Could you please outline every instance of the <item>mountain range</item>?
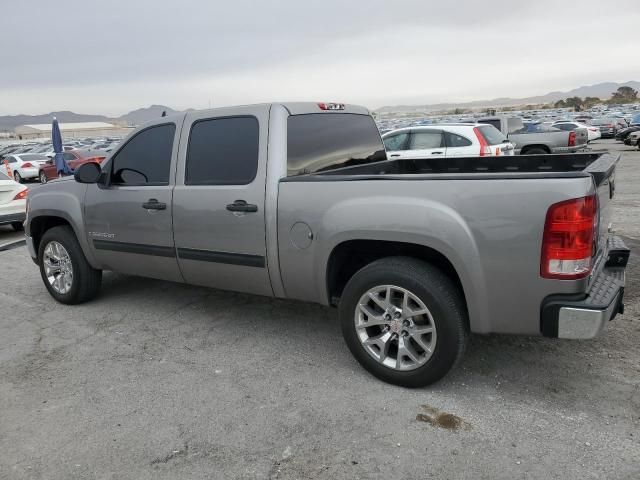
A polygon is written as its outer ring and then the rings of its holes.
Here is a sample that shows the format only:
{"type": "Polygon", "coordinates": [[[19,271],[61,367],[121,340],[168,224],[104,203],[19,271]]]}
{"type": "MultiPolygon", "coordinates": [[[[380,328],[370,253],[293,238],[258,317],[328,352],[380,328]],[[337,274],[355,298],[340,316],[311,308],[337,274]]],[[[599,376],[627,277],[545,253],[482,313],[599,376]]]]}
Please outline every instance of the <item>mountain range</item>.
{"type": "Polygon", "coordinates": [[[636,81],[622,82],[624,83],[605,82],[587,86],[583,86],[567,91],[556,91],[550,92],[544,95],[521,98],[510,98],[504,97],[487,100],[483,100],[461,103],[444,103],[424,105],[407,105],[385,106],[378,109],[375,111],[382,113],[412,111],[429,111],[444,110],[454,108],[497,107],[524,105],[532,104],[532,105],[553,103],[559,100],[577,96],[583,98],[588,96],[593,97],[600,98],[604,100],[609,99],[614,91],[621,86],[629,86],[634,89],[640,91],[640,82],[636,81]]]}
{"type": "MultiPolygon", "coordinates": [[[[520,98],[499,98],[461,103],[444,103],[425,105],[407,105],[385,106],[375,110],[380,113],[442,110],[454,108],[497,107],[533,104],[546,104],[551,103],[574,96],[583,97],[587,96],[608,99],[619,86],[629,86],[640,92],[640,82],[636,81],[623,82],[625,83],[606,82],[588,86],[582,86],[569,91],[555,91],[539,96],[520,98]]],[[[80,114],[69,111],[61,111],[38,115],[24,115],[0,116],[0,131],[12,131],[17,126],[29,124],[41,124],[50,123],[54,115],[61,123],[82,122],[110,122],[123,125],[138,125],[147,121],[160,117],[163,111],[170,114],[179,112],[165,105],[151,105],[151,106],[134,110],[119,117],[112,118],[103,115],[85,114],[80,114]]]]}
{"type": "Polygon", "coordinates": [[[112,118],[103,115],[85,114],[80,114],[69,111],[60,111],[39,115],[24,115],[0,116],[0,131],[13,131],[14,128],[21,125],[38,124],[46,124],[51,122],[54,116],[62,123],[89,122],[107,122],[125,125],[137,125],[161,116],[164,110],[169,115],[178,111],[163,105],[151,105],[151,106],[131,111],[119,117],[112,118]]]}

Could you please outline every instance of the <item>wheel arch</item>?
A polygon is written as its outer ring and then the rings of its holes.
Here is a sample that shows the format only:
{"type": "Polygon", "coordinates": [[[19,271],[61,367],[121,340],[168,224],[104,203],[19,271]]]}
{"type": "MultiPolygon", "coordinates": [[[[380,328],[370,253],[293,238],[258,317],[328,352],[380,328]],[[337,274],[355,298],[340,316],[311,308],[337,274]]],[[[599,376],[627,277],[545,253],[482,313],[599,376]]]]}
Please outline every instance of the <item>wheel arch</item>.
{"type": "Polygon", "coordinates": [[[436,249],[426,245],[400,241],[362,239],[355,239],[341,242],[333,248],[328,258],[326,269],[326,287],[327,297],[331,305],[337,305],[340,297],[349,279],[358,271],[365,266],[379,259],[394,256],[401,256],[418,259],[435,266],[451,279],[461,292],[470,323],[474,315],[469,301],[474,295],[467,281],[463,280],[466,275],[457,268],[447,255],[436,249]]]}
{"type": "Polygon", "coordinates": [[[99,268],[93,257],[84,237],[81,234],[81,232],[67,213],[63,212],[42,212],[35,216],[29,215],[26,234],[32,239],[35,252],[39,252],[40,243],[45,232],[57,226],[67,226],[71,228],[82,249],[85,256],[92,267],[99,268]]]}
{"type": "Polygon", "coordinates": [[[548,153],[551,153],[551,149],[547,145],[541,144],[529,144],[524,146],[521,150],[521,154],[526,154],[529,150],[536,149],[541,149],[548,153]]]}

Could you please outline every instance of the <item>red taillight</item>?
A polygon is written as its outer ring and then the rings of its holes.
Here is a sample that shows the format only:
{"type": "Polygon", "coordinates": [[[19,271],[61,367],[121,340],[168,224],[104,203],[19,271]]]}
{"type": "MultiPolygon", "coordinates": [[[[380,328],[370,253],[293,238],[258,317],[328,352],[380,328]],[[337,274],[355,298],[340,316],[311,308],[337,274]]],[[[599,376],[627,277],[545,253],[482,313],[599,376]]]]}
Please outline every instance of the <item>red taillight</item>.
{"type": "Polygon", "coordinates": [[[14,200],[21,200],[27,198],[27,194],[28,190],[26,189],[24,189],[16,195],[15,196],[13,199],[14,200]]]}
{"type": "Polygon", "coordinates": [[[597,198],[595,195],[565,201],[552,205],[547,212],[543,236],[540,273],[543,278],[562,279],[577,279],[585,277],[590,274],[597,221],[597,198]]]}
{"type": "Polygon", "coordinates": [[[33,165],[31,163],[27,162],[25,163],[23,163],[20,168],[33,168],[33,165]]]}
{"type": "Polygon", "coordinates": [[[570,133],[569,131],[568,146],[571,147],[576,145],[576,133],[575,131],[571,131],[570,133]]]}
{"type": "Polygon", "coordinates": [[[473,130],[480,144],[480,151],[479,156],[482,156],[491,155],[492,153],[491,149],[486,140],[484,136],[478,127],[474,127],[473,130]]]}

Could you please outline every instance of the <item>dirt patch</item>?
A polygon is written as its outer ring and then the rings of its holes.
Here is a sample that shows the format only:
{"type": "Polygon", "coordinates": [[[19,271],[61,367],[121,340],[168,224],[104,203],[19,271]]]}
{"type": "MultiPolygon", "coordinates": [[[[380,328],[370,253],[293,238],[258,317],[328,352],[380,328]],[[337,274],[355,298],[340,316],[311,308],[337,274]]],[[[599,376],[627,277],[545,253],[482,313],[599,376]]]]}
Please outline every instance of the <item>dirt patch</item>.
{"type": "Polygon", "coordinates": [[[441,411],[428,405],[421,405],[422,410],[423,409],[428,413],[417,413],[416,420],[427,423],[437,427],[443,428],[448,430],[457,431],[461,429],[469,430],[472,426],[463,420],[463,419],[453,414],[441,411]]]}

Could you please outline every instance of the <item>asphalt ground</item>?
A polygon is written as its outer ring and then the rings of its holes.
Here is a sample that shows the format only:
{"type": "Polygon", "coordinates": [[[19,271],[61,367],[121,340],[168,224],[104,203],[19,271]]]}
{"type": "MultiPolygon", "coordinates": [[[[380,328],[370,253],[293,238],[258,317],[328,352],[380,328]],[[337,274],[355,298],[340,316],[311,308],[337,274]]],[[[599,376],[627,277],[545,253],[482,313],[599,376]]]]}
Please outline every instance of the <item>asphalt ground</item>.
{"type": "Polygon", "coordinates": [[[473,336],[464,359],[455,371],[432,387],[414,390],[387,385],[373,378],[356,363],[343,343],[335,310],[315,305],[225,292],[115,274],[105,273],[101,297],[89,303],[72,307],[57,304],[48,294],[24,246],[0,253],[0,479],[297,479],[416,478],[521,479],[640,479],[640,265],[640,152],[608,140],[594,145],[622,152],[623,158],[618,168],[614,223],[634,252],[628,269],[625,314],[612,321],[601,338],[586,341],[500,336],[473,336]]]}

